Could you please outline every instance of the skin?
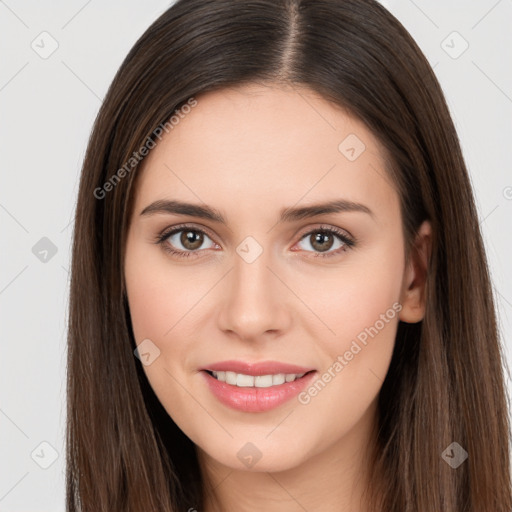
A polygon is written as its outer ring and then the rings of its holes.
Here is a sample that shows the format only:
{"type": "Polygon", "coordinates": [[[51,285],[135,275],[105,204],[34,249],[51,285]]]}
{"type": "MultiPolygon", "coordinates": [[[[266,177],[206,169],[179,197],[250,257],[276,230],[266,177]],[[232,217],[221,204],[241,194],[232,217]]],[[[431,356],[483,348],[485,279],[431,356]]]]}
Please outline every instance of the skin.
{"type": "Polygon", "coordinates": [[[154,391],[173,420],[196,445],[208,495],[204,510],[277,511],[316,510],[367,511],[362,494],[366,479],[366,457],[376,419],[377,397],[391,360],[398,320],[415,323],[423,318],[426,271],[431,234],[428,221],[421,226],[411,258],[405,258],[399,197],[386,171],[383,148],[364,124],[310,90],[271,84],[252,84],[196,96],[198,103],[148,155],[137,178],[135,202],[128,233],[124,274],[136,343],[149,338],[160,350],[160,356],[144,369],[154,391]],[[371,326],[397,302],[403,307],[307,405],[293,399],[268,412],[248,413],[229,409],[212,395],[198,369],[214,362],[235,359],[252,362],[273,360],[315,368],[320,377],[367,327],[371,326]],[[373,214],[356,211],[323,214],[313,218],[277,223],[281,208],[303,206],[341,198],[366,205],[373,214]],[[214,207],[227,219],[227,226],[209,220],[167,213],[139,215],[146,206],[159,199],[174,199],[214,207]],[[188,259],[170,255],[154,239],[170,227],[183,223],[207,231],[202,245],[194,251],[180,242],[180,233],[165,241],[177,250],[195,252],[188,259]],[[335,236],[331,245],[313,246],[314,235],[304,235],[321,226],[334,226],[356,238],[355,246],[333,254],[342,245],[335,236]],[[337,147],[349,134],[356,134],[367,148],[352,162],[337,147]],[[254,238],[264,251],[250,264],[235,250],[248,235],[254,238]],[[262,459],[248,469],[236,455],[248,441],[260,451],[262,459]],[[322,247],[333,255],[322,259],[322,247]]]}

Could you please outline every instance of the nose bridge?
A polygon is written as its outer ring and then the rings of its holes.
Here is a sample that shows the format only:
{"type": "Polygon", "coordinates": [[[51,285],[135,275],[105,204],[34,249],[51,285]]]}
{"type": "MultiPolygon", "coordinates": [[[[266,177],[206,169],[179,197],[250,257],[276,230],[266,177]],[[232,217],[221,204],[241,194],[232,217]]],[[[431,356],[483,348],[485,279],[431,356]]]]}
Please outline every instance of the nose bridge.
{"type": "Polygon", "coordinates": [[[268,267],[272,268],[272,251],[263,247],[254,237],[247,237],[237,247],[233,262],[233,268],[229,275],[227,286],[223,291],[222,310],[220,316],[220,327],[224,330],[235,331],[241,338],[255,338],[270,330],[274,331],[283,329],[286,325],[287,313],[284,308],[284,300],[282,286],[268,267]]]}
{"type": "MultiPolygon", "coordinates": [[[[234,282],[234,288],[238,301],[245,299],[251,301],[256,301],[263,298],[273,288],[270,282],[272,275],[268,268],[271,264],[268,252],[265,251],[253,259],[246,259],[237,251],[237,255],[234,260],[234,266],[232,278],[234,282]]],[[[247,255],[251,254],[251,249],[247,255]]]]}

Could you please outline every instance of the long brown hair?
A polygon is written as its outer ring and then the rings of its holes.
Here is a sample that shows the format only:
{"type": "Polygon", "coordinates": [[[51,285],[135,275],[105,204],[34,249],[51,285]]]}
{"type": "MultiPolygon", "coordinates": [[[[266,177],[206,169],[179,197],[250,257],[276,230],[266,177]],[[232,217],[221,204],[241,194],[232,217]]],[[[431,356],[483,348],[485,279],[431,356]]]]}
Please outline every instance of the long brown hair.
{"type": "Polygon", "coordinates": [[[422,221],[429,218],[433,229],[433,242],[427,280],[427,306],[424,320],[414,325],[400,322],[391,364],[380,393],[376,449],[371,468],[384,486],[368,490],[374,509],[389,512],[511,512],[509,415],[504,383],[504,360],[498,334],[490,279],[471,187],[455,129],[441,89],[429,63],[404,27],[375,0],[179,0],[154,22],[134,46],[119,69],[100,110],[87,149],[80,181],[73,240],[68,343],[67,512],[156,511],[167,512],[201,507],[204,493],[194,445],[171,420],[153,393],[137,357],[123,278],[124,250],[139,159],[131,160],[141,147],[157,140],[155,130],[198,94],[250,82],[288,83],[310,88],[362,120],[382,143],[388,156],[389,172],[399,193],[407,249],[422,221]],[[443,451],[456,441],[469,455],[456,470],[443,460],[443,451]]]}

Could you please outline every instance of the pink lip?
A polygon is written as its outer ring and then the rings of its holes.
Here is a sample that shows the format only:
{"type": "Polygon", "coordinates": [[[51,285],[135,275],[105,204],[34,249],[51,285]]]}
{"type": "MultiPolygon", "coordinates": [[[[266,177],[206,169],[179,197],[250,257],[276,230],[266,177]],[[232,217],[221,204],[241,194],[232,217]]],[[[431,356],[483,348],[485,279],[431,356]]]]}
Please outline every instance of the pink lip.
{"type": "Polygon", "coordinates": [[[241,361],[230,360],[211,364],[202,368],[202,370],[219,371],[231,371],[237,373],[241,373],[246,375],[257,376],[282,373],[287,374],[297,374],[306,373],[315,369],[310,367],[305,367],[272,361],[267,361],[256,363],[249,363],[241,361]]]}
{"type": "Polygon", "coordinates": [[[230,408],[245,412],[263,412],[276,408],[296,396],[309,384],[316,374],[312,369],[298,366],[275,362],[265,362],[252,364],[235,361],[227,361],[211,365],[203,369],[202,373],[211,392],[216,396],[219,401],[230,408]],[[246,387],[239,387],[219,381],[205,370],[218,371],[231,371],[255,376],[282,373],[294,374],[308,373],[301,378],[291,382],[266,388],[246,387]]]}

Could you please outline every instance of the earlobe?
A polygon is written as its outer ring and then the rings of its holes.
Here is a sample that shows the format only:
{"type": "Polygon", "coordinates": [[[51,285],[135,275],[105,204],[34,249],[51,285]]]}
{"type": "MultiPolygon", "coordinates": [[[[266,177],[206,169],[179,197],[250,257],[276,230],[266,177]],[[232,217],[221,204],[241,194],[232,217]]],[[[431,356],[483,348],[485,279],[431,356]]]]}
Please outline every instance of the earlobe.
{"type": "Polygon", "coordinates": [[[400,320],[407,323],[416,323],[422,320],[425,314],[426,284],[430,260],[432,245],[432,229],[429,221],[424,221],[417,232],[413,246],[410,251],[409,257],[404,272],[402,283],[401,299],[402,309],[399,316],[400,320]]]}

